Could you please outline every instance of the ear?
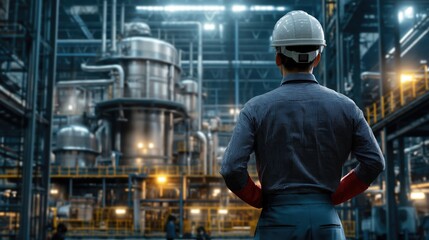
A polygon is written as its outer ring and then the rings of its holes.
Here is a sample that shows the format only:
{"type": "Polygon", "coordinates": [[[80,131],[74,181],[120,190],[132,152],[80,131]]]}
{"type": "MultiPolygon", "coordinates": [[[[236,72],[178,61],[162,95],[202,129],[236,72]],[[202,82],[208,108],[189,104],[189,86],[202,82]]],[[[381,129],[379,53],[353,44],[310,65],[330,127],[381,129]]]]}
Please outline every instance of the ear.
{"type": "Polygon", "coordinates": [[[321,54],[319,53],[316,57],[313,64],[313,68],[315,68],[319,63],[321,59],[321,54]]]}
{"type": "Polygon", "coordinates": [[[276,64],[277,66],[281,66],[282,64],[282,60],[280,54],[281,53],[276,53],[276,64]]]}

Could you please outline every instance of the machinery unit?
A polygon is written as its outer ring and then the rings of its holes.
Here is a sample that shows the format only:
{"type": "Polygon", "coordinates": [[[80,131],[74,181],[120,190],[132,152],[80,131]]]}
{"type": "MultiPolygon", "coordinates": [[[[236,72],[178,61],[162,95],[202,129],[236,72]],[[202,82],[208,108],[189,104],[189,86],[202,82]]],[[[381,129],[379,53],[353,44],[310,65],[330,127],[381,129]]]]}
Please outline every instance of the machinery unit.
{"type": "MultiPolygon", "coordinates": [[[[197,83],[191,79],[180,81],[180,54],[170,43],[150,37],[150,29],[145,23],[127,23],[125,27],[124,38],[117,43],[117,51],[107,52],[94,64],[82,64],[81,68],[85,72],[109,72],[111,79],[79,80],[62,81],[58,83],[56,113],[58,117],[59,129],[56,133],[56,146],[54,150],[56,157],[53,176],[61,176],[65,173],[69,174],[68,186],[60,182],[54,183],[56,206],[61,213],[57,221],[65,223],[78,232],[83,226],[101,230],[114,228],[123,231],[133,231],[138,234],[162,234],[164,221],[169,214],[179,215],[184,222],[184,231],[189,231],[190,221],[206,222],[212,212],[217,211],[215,206],[207,205],[200,216],[195,216],[192,209],[200,204],[191,203],[205,196],[211,201],[223,198],[222,202],[227,203],[228,194],[221,194],[221,186],[217,178],[213,179],[202,185],[198,182],[207,175],[213,175],[217,169],[218,129],[221,122],[217,117],[199,127],[198,97],[201,93],[197,83]],[[207,193],[199,193],[202,186],[207,189],[207,193]],[[79,175],[83,175],[88,179],[80,182],[79,175]],[[200,176],[195,180],[189,176],[200,176]],[[185,198],[191,202],[185,205],[185,198]],[[68,123],[62,127],[61,122],[68,123]],[[97,196],[95,202],[93,196],[97,196]]],[[[241,210],[237,210],[235,214],[242,215],[241,210]]]]}
{"type": "MultiPolygon", "coordinates": [[[[172,164],[172,147],[174,122],[179,118],[183,118],[187,115],[183,104],[175,102],[175,86],[179,83],[180,73],[180,57],[176,49],[168,43],[148,36],[149,28],[141,24],[128,24],[126,35],[118,44],[119,52],[103,59],[97,64],[115,64],[124,70],[124,79],[120,79],[119,84],[115,84],[113,94],[111,99],[96,104],[96,112],[98,117],[108,120],[112,128],[113,150],[121,153],[120,165],[139,167],[145,165],[172,164]]],[[[95,70],[98,66],[90,66],[95,70]]]]}
{"type": "Polygon", "coordinates": [[[55,164],[64,167],[94,167],[96,158],[100,153],[98,143],[93,133],[91,133],[87,127],[80,125],[69,125],[59,130],[57,134],[56,147],[54,151],[55,155],[55,164]]]}

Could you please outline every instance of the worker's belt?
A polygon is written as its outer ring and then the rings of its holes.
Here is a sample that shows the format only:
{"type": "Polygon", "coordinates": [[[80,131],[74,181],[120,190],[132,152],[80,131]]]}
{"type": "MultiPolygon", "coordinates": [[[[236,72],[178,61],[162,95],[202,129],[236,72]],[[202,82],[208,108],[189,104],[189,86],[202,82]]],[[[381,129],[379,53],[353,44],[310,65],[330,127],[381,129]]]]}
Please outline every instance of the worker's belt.
{"type": "Polygon", "coordinates": [[[283,193],[277,194],[271,194],[263,196],[263,206],[265,207],[269,206],[290,205],[296,205],[317,204],[332,204],[330,194],[322,193],[301,193],[297,194],[283,193]]]}

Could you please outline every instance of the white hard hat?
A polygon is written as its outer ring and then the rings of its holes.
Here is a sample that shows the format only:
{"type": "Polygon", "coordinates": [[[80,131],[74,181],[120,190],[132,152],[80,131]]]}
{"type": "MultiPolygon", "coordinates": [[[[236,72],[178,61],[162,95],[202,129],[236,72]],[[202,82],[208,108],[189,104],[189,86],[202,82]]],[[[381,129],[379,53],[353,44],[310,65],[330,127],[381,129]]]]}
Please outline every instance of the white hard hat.
{"type": "Polygon", "coordinates": [[[297,10],[299,11],[292,11],[288,13],[280,19],[277,22],[273,30],[271,46],[278,47],[278,51],[286,56],[291,58],[300,63],[312,62],[316,56],[323,51],[323,47],[326,46],[324,32],[320,23],[317,19],[303,11],[297,10]],[[320,46],[319,50],[306,53],[299,53],[294,51],[290,51],[285,48],[288,46],[320,46]]]}

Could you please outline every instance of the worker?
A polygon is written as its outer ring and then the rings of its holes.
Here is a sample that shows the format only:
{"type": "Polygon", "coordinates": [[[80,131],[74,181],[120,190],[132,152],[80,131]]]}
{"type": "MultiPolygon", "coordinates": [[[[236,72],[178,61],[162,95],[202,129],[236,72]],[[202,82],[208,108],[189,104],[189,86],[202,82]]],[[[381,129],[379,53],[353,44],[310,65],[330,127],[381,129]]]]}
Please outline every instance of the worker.
{"type": "Polygon", "coordinates": [[[276,63],[283,77],[281,84],[278,88],[249,100],[240,111],[231,139],[224,155],[220,172],[224,179],[228,188],[241,199],[252,206],[262,210],[256,229],[254,239],[284,240],[291,239],[345,239],[344,231],[334,205],[339,204],[366,190],[369,186],[384,169],[385,165],[384,158],[376,140],[361,111],[354,102],[345,96],[320,85],[311,72],[320,62],[322,50],[326,45],[323,29],[317,19],[303,11],[290,11],[275,24],[272,36],[272,45],[276,51],[276,63]],[[261,188],[248,175],[247,165],[253,151],[255,155],[257,171],[261,188]],[[343,165],[351,153],[357,158],[358,165],[341,179],[343,165]]]}

